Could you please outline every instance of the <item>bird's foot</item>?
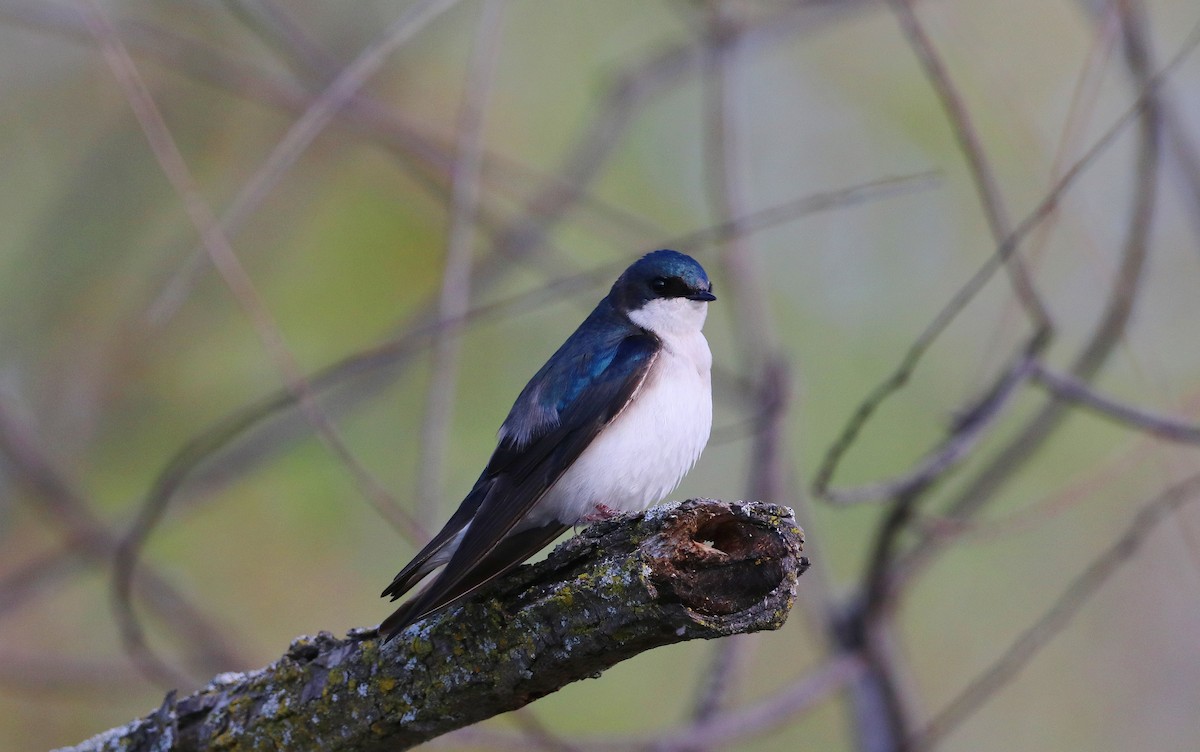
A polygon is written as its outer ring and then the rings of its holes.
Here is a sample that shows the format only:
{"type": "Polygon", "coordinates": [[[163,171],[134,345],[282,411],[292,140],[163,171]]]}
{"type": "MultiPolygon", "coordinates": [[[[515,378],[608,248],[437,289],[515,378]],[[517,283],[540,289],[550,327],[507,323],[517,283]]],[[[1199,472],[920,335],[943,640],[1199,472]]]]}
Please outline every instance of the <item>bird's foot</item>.
{"type": "Polygon", "coordinates": [[[586,515],[582,518],[584,522],[591,523],[610,519],[619,515],[620,511],[604,504],[596,504],[593,512],[586,515]]]}

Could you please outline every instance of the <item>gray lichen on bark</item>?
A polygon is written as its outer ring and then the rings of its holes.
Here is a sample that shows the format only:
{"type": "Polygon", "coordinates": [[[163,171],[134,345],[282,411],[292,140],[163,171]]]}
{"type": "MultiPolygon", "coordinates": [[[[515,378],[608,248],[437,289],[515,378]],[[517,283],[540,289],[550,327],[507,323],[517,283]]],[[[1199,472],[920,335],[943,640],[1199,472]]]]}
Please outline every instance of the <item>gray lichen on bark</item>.
{"type": "Polygon", "coordinates": [[[788,508],[767,503],[691,500],[597,523],[557,547],[544,561],[514,571],[481,593],[411,626],[383,649],[374,630],[355,630],[341,640],[328,633],[296,639],[282,658],[262,669],[242,674],[223,674],[195,693],[177,701],[172,692],[156,712],[69,749],[84,752],[115,750],[402,750],[452,730],[522,706],[579,679],[593,677],[618,662],[649,649],[686,640],[780,628],[793,604],[797,579],[808,565],[802,554],[803,534],[788,508]]]}

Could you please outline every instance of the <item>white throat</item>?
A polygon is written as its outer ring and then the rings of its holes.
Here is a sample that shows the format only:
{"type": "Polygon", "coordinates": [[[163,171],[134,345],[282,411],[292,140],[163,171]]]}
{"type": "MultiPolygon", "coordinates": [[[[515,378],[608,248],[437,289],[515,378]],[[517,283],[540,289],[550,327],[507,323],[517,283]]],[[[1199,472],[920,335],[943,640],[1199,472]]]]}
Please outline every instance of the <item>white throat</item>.
{"type": "Polygon", "coordinates": [[[708,308],[707,302],[690,300],[682,297],[675,298],[657,298],[649,301],[640,308],[629,312],[629,319],[635,324],[657,335],[664,341],[670,341],[698,333],[704,324],[708,308]]]}

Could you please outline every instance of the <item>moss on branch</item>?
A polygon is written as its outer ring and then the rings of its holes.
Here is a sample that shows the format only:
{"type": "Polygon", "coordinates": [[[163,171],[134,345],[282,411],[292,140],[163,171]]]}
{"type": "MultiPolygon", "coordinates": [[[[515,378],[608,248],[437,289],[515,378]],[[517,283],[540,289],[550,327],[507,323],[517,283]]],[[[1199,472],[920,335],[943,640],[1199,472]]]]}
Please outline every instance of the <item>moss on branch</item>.
{"type": "Polygon", "coordinates": [[[355,630],[341,640],[328,633],[296,639],[281,659],[255,672],[220,675],[198,692],[177,700],[172,692],[156,712],[68,749],[80,752],[165,749],[186,750],[400,750],[500,713],[516,709],[571,682],[590,677],[645,650],[690,639],[706,639],[781,627],[792,605],[798,578],[808,564],[802,553],[803,534],[788,508],[767,503],[689,500],[598,523],[557,547],[546,560],[514,571],[479,594],[413,625],[382,649],[374,630],[355,630]]]}

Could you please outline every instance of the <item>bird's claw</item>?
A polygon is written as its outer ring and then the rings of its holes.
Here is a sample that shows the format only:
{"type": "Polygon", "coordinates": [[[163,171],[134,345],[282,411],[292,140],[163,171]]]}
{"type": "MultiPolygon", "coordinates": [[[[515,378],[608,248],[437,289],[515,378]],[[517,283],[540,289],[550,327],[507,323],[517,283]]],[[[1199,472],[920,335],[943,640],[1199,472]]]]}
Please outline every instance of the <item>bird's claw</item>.
{"type": "Polygon", "coordinates": [[[619,515],[620,511],[604,504],[596,504],[593,512],[583,516],[583,521],[590,523],[607,520],[619,515]]]}

